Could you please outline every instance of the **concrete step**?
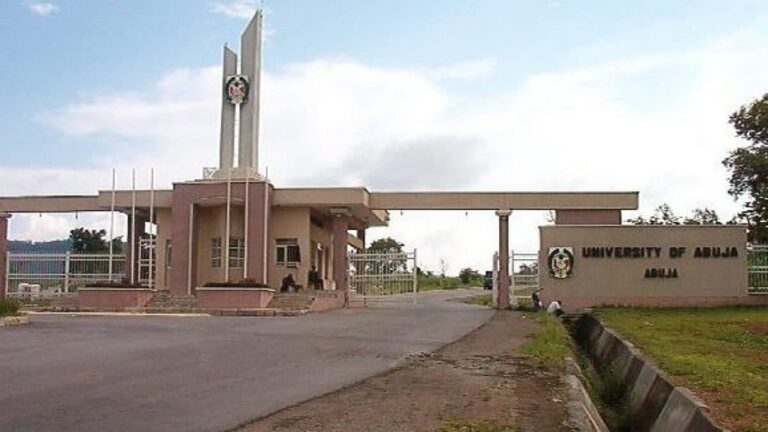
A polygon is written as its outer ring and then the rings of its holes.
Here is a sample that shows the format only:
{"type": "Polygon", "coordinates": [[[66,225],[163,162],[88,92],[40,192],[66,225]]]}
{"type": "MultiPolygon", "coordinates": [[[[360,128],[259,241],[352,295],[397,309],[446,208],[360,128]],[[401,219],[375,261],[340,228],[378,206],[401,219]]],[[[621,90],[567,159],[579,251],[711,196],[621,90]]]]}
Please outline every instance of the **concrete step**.
{"type": "Polygon", "coordinates": [[[278,294],[275,294],[271,300],[267,308],[274,309],[280,309],[297,310],[310,309],[311,305],[315,298],[314,295],[301,293],[282,293],[278,294]]]}

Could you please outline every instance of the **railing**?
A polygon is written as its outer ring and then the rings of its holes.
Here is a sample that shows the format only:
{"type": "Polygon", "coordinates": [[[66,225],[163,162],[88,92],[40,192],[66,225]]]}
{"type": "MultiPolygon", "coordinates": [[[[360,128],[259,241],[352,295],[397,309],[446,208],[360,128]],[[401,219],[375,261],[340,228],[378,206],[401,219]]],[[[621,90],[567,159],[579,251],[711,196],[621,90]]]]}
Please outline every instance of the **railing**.
{"type": "Polygon", "coordinates": [[[416,250],[412,252],[392,253],[380,253],[372,252],[352,253],[348,255],[348,280],[350,289],[356,296],[385,298],[402,294],[413,294],[417,293],[416,256],[416,250]]]}
{"type": "Polygon", "coordinates": [[[768,295],[768,245],[752,245],[748,247],[748,292],[752,295],[768,295]]]}
{"type": "Polygon", "coordinates": [[[9,296],[25,296],[30,294],[26,285],[39,285],[39,292],[41,296],[74,292],[77,288],[89,283],[101,281],[118,281],[124,278],[125,272],[126,259],[125,255],[112,255],[111,266],[109,254],[49,253],[8,253],[7,258],[6,287],[9,296]]]}

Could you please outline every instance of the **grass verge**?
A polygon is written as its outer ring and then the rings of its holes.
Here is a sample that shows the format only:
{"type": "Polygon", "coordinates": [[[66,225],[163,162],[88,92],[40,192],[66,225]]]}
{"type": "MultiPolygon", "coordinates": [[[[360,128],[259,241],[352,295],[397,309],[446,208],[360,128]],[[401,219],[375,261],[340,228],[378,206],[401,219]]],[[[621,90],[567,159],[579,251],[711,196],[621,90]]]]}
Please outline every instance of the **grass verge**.
{"type": "Polygon", "coordinates": [[[13,299],[7,298],[0,298],[0,317],[13,316],[17,315],[20,307],[20,303],[13,299]]]}
{"type": "Polygon", "coordinates": [[[568,356],[572,356],[574,351],[574,347],[571,339],[566,329],[558,318],[543,311],[537,313],[528,315],[528,316],[537,321],[540,325],[531,339],[522,348],[522,352],[532,356],[539,365],[557,371],[562,371],[564,364],[563,359],[568,356]]]}
{"type": "Polygon", "coordinates": [[[768,432],[768,307],[724,307],[723,308],[689,309],[615,308],[598,310],[598,316],[609,326],[619,331],[646,354],[655,359],[661,368],[673,376],[677,383],[693,389],[712,409],[717,420],[725,426],[737,431],[756,432],[768,432]]]}
{"type": "Polygon", "coordinates": [[[463,303],[477,305],[492,307],[492,294],[482,294],[468,297],[464,297],[456,300],[463,303]]]}

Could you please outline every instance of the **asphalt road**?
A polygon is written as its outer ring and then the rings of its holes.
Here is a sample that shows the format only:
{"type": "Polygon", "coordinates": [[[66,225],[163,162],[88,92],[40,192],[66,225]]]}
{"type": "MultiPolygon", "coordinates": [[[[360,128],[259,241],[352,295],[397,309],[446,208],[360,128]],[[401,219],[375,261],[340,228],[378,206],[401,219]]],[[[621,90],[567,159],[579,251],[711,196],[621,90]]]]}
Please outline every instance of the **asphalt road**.
{"type": "Polygon", "coordinates": [[[0,431],[223,431],[288,406],[351,384],[390,368],[409,354],[437,349],[485,323],[493,313],[488,309],[445,300],[467,292],[422,293],[416,306],[408,303],[372,309],[347,309],[296,317],[155,317],[36,315],[29,326],[0,328],[0,431]]]}

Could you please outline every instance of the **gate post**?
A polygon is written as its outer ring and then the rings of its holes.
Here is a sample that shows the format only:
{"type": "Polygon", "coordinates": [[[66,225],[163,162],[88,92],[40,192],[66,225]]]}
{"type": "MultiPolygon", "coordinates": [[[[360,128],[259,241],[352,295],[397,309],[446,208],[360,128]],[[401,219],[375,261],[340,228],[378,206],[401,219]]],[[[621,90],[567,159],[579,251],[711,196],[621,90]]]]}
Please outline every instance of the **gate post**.
{"type": "Polygon", "coordinates": [[[499,210],[495,212],[499,219],[499,261],[498,292],[497,309],[508,309],[510,305],[510,299],[509,290],[510,286],[509,265],[509,217],[511,214],[511,210],[499,210]]]}
{"type": "Polygon", "coordinates": [[[8,268],[9,264],[7,254],[7,237],[8,221],[11,216],[9,213],[0,212],[0,298],[4,298],[6,294],[8,278],[8,268]]]}

